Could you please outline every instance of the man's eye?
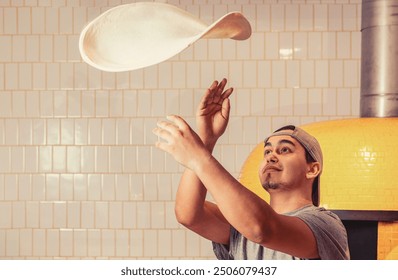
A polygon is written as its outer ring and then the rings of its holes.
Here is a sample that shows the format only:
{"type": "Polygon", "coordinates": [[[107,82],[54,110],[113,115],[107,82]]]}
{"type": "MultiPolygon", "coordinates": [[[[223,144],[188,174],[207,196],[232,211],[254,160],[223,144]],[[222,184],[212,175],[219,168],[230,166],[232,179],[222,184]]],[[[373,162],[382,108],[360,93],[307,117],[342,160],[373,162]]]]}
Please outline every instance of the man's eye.
{"type": "Polygon", "coordinates": [[[286,153],[290,152],[290,149],[286,147],[282,147],[284,148],[281,148],[281,153],[286,153]]]}
{"type": "Polygon", "coordinates": [[[264,153],[264,155],[268,155],[271,154],[271,150],[265,150],[264,153]]]}

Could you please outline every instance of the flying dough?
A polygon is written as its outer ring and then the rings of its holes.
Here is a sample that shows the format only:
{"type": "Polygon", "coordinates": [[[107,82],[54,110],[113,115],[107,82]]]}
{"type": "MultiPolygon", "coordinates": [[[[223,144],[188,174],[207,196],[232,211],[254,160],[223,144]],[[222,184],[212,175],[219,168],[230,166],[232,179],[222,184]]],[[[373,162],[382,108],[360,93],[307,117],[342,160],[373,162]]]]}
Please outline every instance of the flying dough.
{"type": "Polygon", "coordinates": [[[251,36],[251,26],[247,19],[239,12],[232,12],[225,15],[212,24],[208,25],[187,12],[170,4],[151,2],[140,2],[113,7],[93,20],[81,32],[79,40],[79,50],[84,61],[97,69],[110,72],[118,72],[134,70],[150,66],[164,61],[179,53],[201,38],[228,38],[236,40],[245,40],[251,36]]]}

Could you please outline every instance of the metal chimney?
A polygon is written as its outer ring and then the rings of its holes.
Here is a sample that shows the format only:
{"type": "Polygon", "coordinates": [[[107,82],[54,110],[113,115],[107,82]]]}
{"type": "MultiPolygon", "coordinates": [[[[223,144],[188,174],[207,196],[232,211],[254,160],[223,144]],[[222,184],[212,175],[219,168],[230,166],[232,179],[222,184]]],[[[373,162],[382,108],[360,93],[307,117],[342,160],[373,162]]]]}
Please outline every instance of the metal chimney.
{"type": "Polygon", "coordinates": [[[362,0],[362,23],[361,62],[360,117],[398,117],[398,0],[362,0]]]}

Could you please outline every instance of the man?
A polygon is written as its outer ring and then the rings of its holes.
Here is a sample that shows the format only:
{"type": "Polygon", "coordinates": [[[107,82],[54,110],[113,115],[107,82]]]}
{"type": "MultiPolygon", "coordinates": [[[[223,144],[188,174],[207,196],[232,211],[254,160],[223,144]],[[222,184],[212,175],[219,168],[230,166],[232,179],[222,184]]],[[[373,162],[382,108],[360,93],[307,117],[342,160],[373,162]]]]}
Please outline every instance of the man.
{"type": "Polygon", "coordinates": [[[317,207],[319,202],[318,191],[319,176],[322,170],[322,154],[317,140],[301,129],[292,126],[283,128],[266,139],[264,149],[264,159],[259,168],[259,177],[263,187],[271,194],[269,204],[242,185],[230,174],[222,166],[211,154],[218,139],[224,132],[228,123],[230,108],[229,96],[234,92],[232,88],[223,91],[227,82],[225,78],[219,84],[216,80],[205,93],[199,105],[196,118],[197,124],[197,135],[180,116],[167,116],[168,121],[160,121],[154,131],[161,141],[156,142],[157,147],[169,153],[180,163],[186,167],[177,192],[175,209],[177,220],[191,230],[212,241],[215,254],[220,259],[349,259],[349,253],[346,231],[338,217],[325,209],[317,207]],[[211,194],[216,203],[206,201],[207,190],[211,194]]]}

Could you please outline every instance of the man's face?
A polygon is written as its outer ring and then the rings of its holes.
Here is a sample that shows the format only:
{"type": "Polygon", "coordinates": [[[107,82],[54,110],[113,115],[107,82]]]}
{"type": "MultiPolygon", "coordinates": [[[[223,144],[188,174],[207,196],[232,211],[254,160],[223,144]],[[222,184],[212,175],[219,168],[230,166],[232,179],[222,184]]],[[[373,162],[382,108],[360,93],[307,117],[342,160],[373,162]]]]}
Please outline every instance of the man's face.
{"type": "Polygon", "coordinates": [[[280,136],[274,136],[269,138],[264,148],[264,158],[259,169],[259,176],[262,186],[268,191],[283,189],[290,189],[301,186],[306,180],[306,174],[308,169],[308,165],[305,158],[305,151],[302,145],[295,139],[289,136],[282,135],[280,136]]]}

